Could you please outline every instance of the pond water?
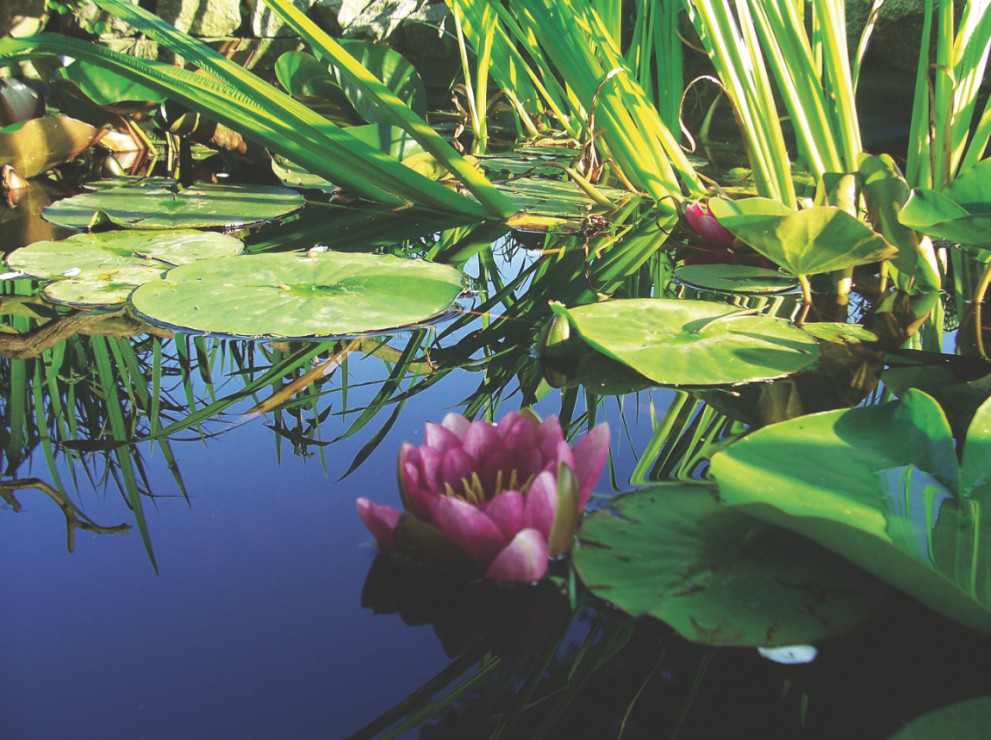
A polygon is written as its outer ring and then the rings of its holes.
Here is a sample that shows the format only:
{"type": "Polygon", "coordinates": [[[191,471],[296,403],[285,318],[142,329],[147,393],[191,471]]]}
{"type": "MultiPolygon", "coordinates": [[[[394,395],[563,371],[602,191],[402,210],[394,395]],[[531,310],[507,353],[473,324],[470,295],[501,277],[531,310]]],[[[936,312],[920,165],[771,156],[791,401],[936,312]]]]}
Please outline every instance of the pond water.
{"type": "MultiPolygon", "coordinates": [[[[57,446],[42,438],[17,446],[12,421],[25,398],[10,394],[0,400],[8,424],[2,483],[36,478],[57,488],[56,473],[74,504],[97,526],[132,525],[125,534],[75,529],[73,551],[67,553],[64,511],[40,489],[17,487],[0,512],[0,578],[6,639],[0,645],[0,736],[7,738],[345,738],[349,737],[502,738],[808,737],[884,738],[927,710],[991,692],[991,643],[894,592],[870,620],[851,634],[822,642],[813,663],[788,667],[765,659],[751,649],[714,649],[686,642],[654,619],[633,620],[578,589],[570,602],[566,567],[539,588],[507,589],[413,568],[381,557],[355,511],[358,495],[399,507],[395,459],[402,441],[422,441],[424,425],[476,398],[482,379],[503,378],[481,394],[497,416],[518,408],[540,373],[529,344],[536,326],[520,334],[504,332],[483,352],[429,383],[407,382],[378,398],[405,346],[430,347],[416,332],[387,340],[396,353],[387,357],[356,353],[316,385],[310,400],[246,419],[243,414],[272,394],[272,383],[255,383],[253,392],[161,440],[118,449],[106,444],[57,446]],[[147,544],[131,505],[138,501],[147,529],[147,544]],[[129,488],[128,470],[138,470],[138,482],[129,488]]],[[[306,348],[180,337],[162,340],[163,417],[186,420],[193,411],[248,385],[269,365],[306,348]]],[[[542,415],[560,414],[580,437],[591,413],[611,424],[611,464],[595,490],[604,497],[626,490],[674,393],[659,388],[607,397],[545,389],[534,409],[542,415]]],[[[32,389],[28,406],[41,401],[49,414],[53,387],[80,417],[103,422],[73,438],[108,443],[111,421],[97,393],[69,395],[59,380],[32,389]]],[[[465,269],[473,274],[486,264],[506,283],[536,263],[525,252],[498,248],[465,269]]],[[[476,316],[432,349],[470,341],[490,320],[476,316]]],[[[156,341],[139,335],[128,343],[142,362],[151,363],[156,341]]],[[[17,372],[35,373],[34,360],[9,359],[7,389],[17,372]]],[[[284,378],[298,377],[308,364],[289,367],[284,378]]],[[[78,334],[65,341],[88,347],[89,338],[78,334]]]]}

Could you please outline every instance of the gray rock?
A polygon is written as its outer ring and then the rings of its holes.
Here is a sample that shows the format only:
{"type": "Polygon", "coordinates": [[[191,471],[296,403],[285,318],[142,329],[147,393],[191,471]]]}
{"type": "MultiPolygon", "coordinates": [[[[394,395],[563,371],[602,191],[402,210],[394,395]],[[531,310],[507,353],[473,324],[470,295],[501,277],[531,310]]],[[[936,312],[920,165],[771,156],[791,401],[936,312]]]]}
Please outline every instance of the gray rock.
{"type": "Polygon", "coordinates": [[[389,39],[405,19],[413,14],[424,4],[424,0],[344,0],[338,16],[338,21],[346,38],[356,38],[380,41],[389,39]]]}
{"type": "Polygon", "coordinates": [[[219,37],[232,35],[241,25],[241,13],[239,0],[159,0],[157,7],[157,14],[180,30],[187,32],[194,36],[209,37],[219,37]]]}
{"type": "MultiPolygon", "coordinates": [[[[251,32],[254,37],[259,38],[287,37],[296,36],[295,31],[284,23],[280,17],[276,14],[261,0],[249,0],[248,4],[251,22],[251,32]]],[[[293,5],[305,13],[315,4],[317,0],[293,0],[293,5]]]]}

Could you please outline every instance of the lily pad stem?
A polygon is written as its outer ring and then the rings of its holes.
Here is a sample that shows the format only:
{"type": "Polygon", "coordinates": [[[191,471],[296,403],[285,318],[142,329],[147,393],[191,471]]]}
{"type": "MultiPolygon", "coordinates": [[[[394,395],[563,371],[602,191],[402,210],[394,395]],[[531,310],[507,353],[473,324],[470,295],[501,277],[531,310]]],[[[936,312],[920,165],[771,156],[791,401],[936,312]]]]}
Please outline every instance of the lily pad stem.
{"type": "Polygon", "coordinates": [[[981,357],[987,359],[983,343],[982,328],[982,305],[988,288],[991,283],[991,263],[982,276],[982,277],[975,291],[974,298],[974,309],[976,349],[981,357]]]}
{"type": "Polygon", "coordinates": [[[803,326],[812,303],[811,286],[807,275],[797,275],[801,287],[803,303],[801,312],[796,320],[796,325],[803,326]]]}

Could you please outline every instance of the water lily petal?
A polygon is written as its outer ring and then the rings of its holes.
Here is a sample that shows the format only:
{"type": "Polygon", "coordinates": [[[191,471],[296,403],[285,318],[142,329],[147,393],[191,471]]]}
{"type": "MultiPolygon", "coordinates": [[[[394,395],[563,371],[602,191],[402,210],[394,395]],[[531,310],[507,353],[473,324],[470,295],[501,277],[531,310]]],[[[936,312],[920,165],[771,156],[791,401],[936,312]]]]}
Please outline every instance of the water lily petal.
{"type": "Polygon", "coordinates": [[[477,461],[484,460],[496,451],[503,449],[503,442],[501,436],[494,426],[486,421],[475,421],[468,427],[463,438],[463,449],[477,461]]]}
{"type": "Polygon", "coordinates": [[[435,501],[433,508],[433,522],[449,538],[458,545],[479,565],[486,566],[496,557],[508,541],[499,528],[481,509],[455,497],[444,497],[435,501]]]}
{"type": "Polygon", "coordinates": [[[539,532],[533,529],[525,529],[520,531],[506,547],[497,556],[486,573],[486,577],[494,580],[513,583],[528,583],[541,580],[546,574],[548,566],[548,554],[547,543],[539,532]]]}
{"type": "Polygon", "coordinates": [[[442,453],[453,448],[457,448],[461,446],[461,438],[454,432],[442,425],[430,422],[427,422],[425,426],[425,446],[442,453]]]}
{"type": "Polygon", "coordinates": [[[481,463],[481,480],[486,491],[490,495],[496,494],[496,483],[499,478],[499,472],[502,471],[501,484],[504,490],[509,482],[511,472],[514,465],[514,461],[506,450],[498,449],[483,459],[481,463]]]}
{"type": "Polygon", "coordinates": [[[556,476],[547,471],[538,474],[531,484],[526,500],[524,523],[526,527],[535,529],[541,533],[545,540],[549,537],[553,525],[558,496],[556,476]]]}
{"type": "Polygon", "coordinates": [[[422,446],[418,449],[420,460],[419,468],[423,485],[433,493],[438,494],[442,491],[443,487],[442,480],[442,473],[443,453],[427,446],[422,446]]]}
{"type": "Polygon", "coordinates": [[[443,456],[441,477],[440,481],[442,485],[449,485],[457,494],[463,494],[465,487],[463,481],[472,482],[472,473],[477,472],[477,463],[471,456],[459,447],[447,450],[443,456]]]}
{"type": "Polygon", "coordinates": [[[508,429],[504,436],[505,446],[511,455],[521,455],[537,447],[537,439],[536,428],[530,420],[524,417],[518,417],[517,421],[508,429]]]}
{"type": "Polygon", "coordinates": [[[356,503],[357,511],[363,522],[381,546],[392,551],[396,550],[395,530],[401,514],[398,510],[391,507],[376,504],[365,498],[357,498],[356,503]]]}
{"type": "Polygon", "coordinates": [[[573,457],[575,462],[573,468],[579,481],[579,511],[583,511],[585,506],[590,498],[608,457],[610,436],[608,424],[602,423],[593,428],[587,435],[575,445],[573,457]]]}
{"type": "Polygon", "coordinates": [[[455,434],[460,440],[464,440],[468,428],[470,424],[469,420],[465,416],[452,412],[446,415],[442,422],[442,426],[455,434]]]}
{"type": "Polygon", "coordinates": [[[485,513],[500,529],[508,542],[523,527],[525,502],[523,495],[519,491],[509,490],[494,497],[485,507],[485,513]]]}
{"type": "Polygon", "coordinates": [[[405,463],[400,472],[400,484],[403,503],[405,508],[417,518],[430,522],[430,503],[432,499],[436,498],[437,494],[431,492],[422,479],[420,469],[411,463],[405,463]]]}

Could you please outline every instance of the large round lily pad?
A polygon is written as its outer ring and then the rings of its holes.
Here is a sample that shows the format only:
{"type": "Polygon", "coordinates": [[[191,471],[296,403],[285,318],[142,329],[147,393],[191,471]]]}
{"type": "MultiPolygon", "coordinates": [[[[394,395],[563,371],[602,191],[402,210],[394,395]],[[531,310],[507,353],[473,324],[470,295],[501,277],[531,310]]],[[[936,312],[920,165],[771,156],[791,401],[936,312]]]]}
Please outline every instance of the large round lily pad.
{"type": "Polygon", "coordinates": [[[659,299],[614,300],[568,309],[556,304],[551,309],[566,316],[585,342],[602,353],[627,365],[660,385],[695,386],[738,384],[786,376],[810,366],[819,357],[819,346],[814,338],[780,318],[749,315],[720,304],[704,301],[659,299]]]}
{"type": "Polygon", "coordinates": [[[134,183],[126,183],[118,187],[105,187],[58,201],[44,209],[43,216],[52,223],[71,228],[86,229],[109,224],[140,229],[172,229],[217,227],[232,228],[248,226],[276,219],[302,207],[304,201],[299,193],[291,189],[275,186],[203,184],[175,190],[155,184],[151,186],[134,183]]]}
{"type": "Polygon", "coordinates": [[[169,269],[201,259],[234,255],[243,252],[243,242],[229,235],[191,230],[152,233],[145,231],[125,230],[110,232],[77,234],[60,241],[41,241],[16,250],[7,257],[8,266],[32,277],[57,281],[45,287],[45,294],[52,301],[78,306],[109,305],[125,302],[130,292],[139,284],[159,278],[169,269]]]}
{"type": "Polygon", "coordinates": [[[241,336],[294,338],[354,335],[406,326],[427,320],[448,311],[463,288],[462,273],[448,266],[390,256],[326,252],[309,255],[300,253],[263,254],[202,261],[173,269],[164,279],[145,284],[133,293],[130,300],[137,312],[150,321],[195,331],[241,336]]]}
{"type": "Polygon", "coordinates": [[[612,502],[618,517],[602,510],[589,517],[579,529],[580,547],[575,551],[574,562],[581,579],[593,593],[635,616],[648,615],[663,621],[689,640],[710,645],[775,647],[813,642],[850,630],[870,615],[880,602],[885,589],[875,579],[808,540],[718,504],[710,486],[695,484],[672,484],[620,496],[612,502]]]}

